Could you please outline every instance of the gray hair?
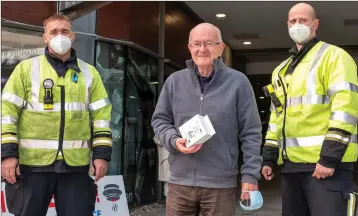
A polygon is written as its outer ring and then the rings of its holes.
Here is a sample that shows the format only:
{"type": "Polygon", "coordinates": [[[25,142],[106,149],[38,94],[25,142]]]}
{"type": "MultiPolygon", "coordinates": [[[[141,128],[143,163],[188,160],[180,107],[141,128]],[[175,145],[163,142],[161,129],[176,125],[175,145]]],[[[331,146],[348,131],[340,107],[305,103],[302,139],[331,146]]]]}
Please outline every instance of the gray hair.
{"type": "Polygon", "coordinates": [[[201,23],[197,25],[190,31],[189,38],[189,43],[191,39],[191,35],[193,31],[200,27],[209,27],[214,29],[217,35],[218,42],[223,42],[222,39],[222,37],[220,29],[214,25],[210,23],[201,23]]]}

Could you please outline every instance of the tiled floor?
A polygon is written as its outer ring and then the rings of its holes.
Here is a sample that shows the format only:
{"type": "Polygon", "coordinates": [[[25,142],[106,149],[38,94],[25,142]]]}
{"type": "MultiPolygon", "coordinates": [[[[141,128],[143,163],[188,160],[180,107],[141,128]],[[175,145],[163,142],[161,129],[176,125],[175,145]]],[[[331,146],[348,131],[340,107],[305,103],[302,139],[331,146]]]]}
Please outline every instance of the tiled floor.
{"type": "MultiPolygon", "coordinates": [[[[264,203],[263,207],[258,210],[252,211],[246,211],[242,210],[240,206],[238,204],[236,212],[236,216],[281,216],[281,204],[280,185],[279,178],[276,178],[272,181],[268,182],[264,180],[261,180],[259,184],[260,186],[260,190],[262,194],[264,199],[264,203]]],[[[144,215],[142,216],[165,216],[165,209],[159,209],[155,212],[151,212],[144,215]]],[[[358,174],[356,174],[355,177],[356,184],[358,185],[358,174]]]]}

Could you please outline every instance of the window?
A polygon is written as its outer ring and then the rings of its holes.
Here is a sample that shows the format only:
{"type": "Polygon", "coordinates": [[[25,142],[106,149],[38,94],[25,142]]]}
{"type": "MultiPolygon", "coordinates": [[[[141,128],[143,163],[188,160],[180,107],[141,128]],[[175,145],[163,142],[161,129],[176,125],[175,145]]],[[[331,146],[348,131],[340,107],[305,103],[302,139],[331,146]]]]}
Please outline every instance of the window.
{"type": "Polygon", "coordinates": [[[42,36],[42,32],[31,31],[8,27],[2,26],[1,51],[1,85],[3,89],[10,75],[18,63],[21,61],[44,53],[44,49],[46,46],[44,43],[42,36]]]}
{"type": "Polygon", "coordinates": [[[156,200],[156,182],[157,178],[156,165],[156,145],[153,140],[154,134],[151,124],[151,120],[155,107],[158,91],[158,60],[150,56],[135,50],[129,49],[128,58],[128,67],[126,89],[125,127],[124,164],[124,174],[126,192],[135,195],[129,197],[134,199],[128,199],[129,204],[136,206],[145,204],[156,200]]]}
{"type": "Polygon", "coordinates": [[[124,75],[124,47],[120,45],[115,45],[110,43],[102,42],[97,42],[96,53],[96,59],[95,64],[96,68],[99,72],[108,95],[109,99],[112,103],[111,124],[113,143],[112,157],[108,169],[108,175],[121,175],[122,151],[123,148],[122,143],[123,107],[123,97],[124,75]]]}

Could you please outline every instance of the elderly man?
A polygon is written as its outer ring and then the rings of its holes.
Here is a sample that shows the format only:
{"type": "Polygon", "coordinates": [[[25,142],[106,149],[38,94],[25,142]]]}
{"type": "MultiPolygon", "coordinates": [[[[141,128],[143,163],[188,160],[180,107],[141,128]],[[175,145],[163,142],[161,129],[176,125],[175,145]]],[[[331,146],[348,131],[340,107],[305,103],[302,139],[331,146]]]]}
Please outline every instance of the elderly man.
{"type": "Polygon", "coordinates": [[[353,163],[356,162],[358,149],[357,138],[358,94],[357,65],[349,54],[340,48],[321,41],[316,37],[319,21],[312,6],[304,3],[296,4],[288,13],[288,25],[289,33],[296,46],[291,49],[292,56],[275,69],[272,76],[272,84],[267,87],[271,90],[271,97],[275,106],[271,113],[270,122],[270,128],[267,133],[266,140],[263,151],[264,165],[262,172],[267,181],[272,179],[272,168],[276,162],[281,165],[282,177],[282,200],[284,216],[339,216],[354,215],[356,199],[354,194],[353,173],[353,163]]]}
{"type": "Polygon", "coordinates": [[[152,119],[152,125],[156,134],[169,152],[170,176],[166,210],[168,216],[187,216],[196,215],[200,210],[203,215],[210,216],[224,215],[231,216],[235,214],[236,203],[235,198],[237,183],[239,149],[238,148],[238,137],[242,143],[242,148],[244,164],[241,168],[242,180],[242,199],[248,199],[248,191],[257,191],[262,159],[260,155],[261,137],[261,124],[253,91],[248,79],[241,73],[225,66],[220,57],[225,46],[222,40],[220,30],[211,24],[207,23],[202,23],[193,28],[190,33],[188,47],[193,59],[186,62],[187,68],[171,75],[165,83],[152,119]],[[205,143],[186,148],[186,139],[181,138],[178,128],[196,114],[208,115],[217,133],[205,143]]]}

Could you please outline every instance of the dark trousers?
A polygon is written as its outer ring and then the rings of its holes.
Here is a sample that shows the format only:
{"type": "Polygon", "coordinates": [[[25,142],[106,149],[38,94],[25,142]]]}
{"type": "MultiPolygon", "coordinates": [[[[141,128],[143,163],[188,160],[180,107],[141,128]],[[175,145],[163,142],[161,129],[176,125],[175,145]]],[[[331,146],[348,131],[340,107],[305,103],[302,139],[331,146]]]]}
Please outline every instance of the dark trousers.
{"type": "Polygon", "coordinates": [[[319,180],[313,177],[312,176],[313,172],[291,173],[285,173],[281,174],[282,188],[282,215],[285,216],[354,216],[356,207],[356,196],[353,192],[354,190],[353,173],[349,171],[336,170],[333,176],[328,178],[319,180]]]}
{"type": "Polygon", "coordinates": [[[45,216],[47,212],[49,204],[53,194],[55,201],[57,216],[93,216],[93,212],[95,209],[95,204],[97,189],[97,187],[93,180],[89,177],[87,173],[56,173],[34,172],[32,173],[22,173],[21,178],[23,182],[23,196],[24,194],[23,210],[21,216],[45,216]]]}
{"type": "Polygon", "coordinates": [[[202,216],[234,216],[236,207],[236,188],[231,188],[217,189],[197,187],[183,186],[169,183],[167,200],[166,203],[166,216],[198,216],[200,212],[202,216]]]}

